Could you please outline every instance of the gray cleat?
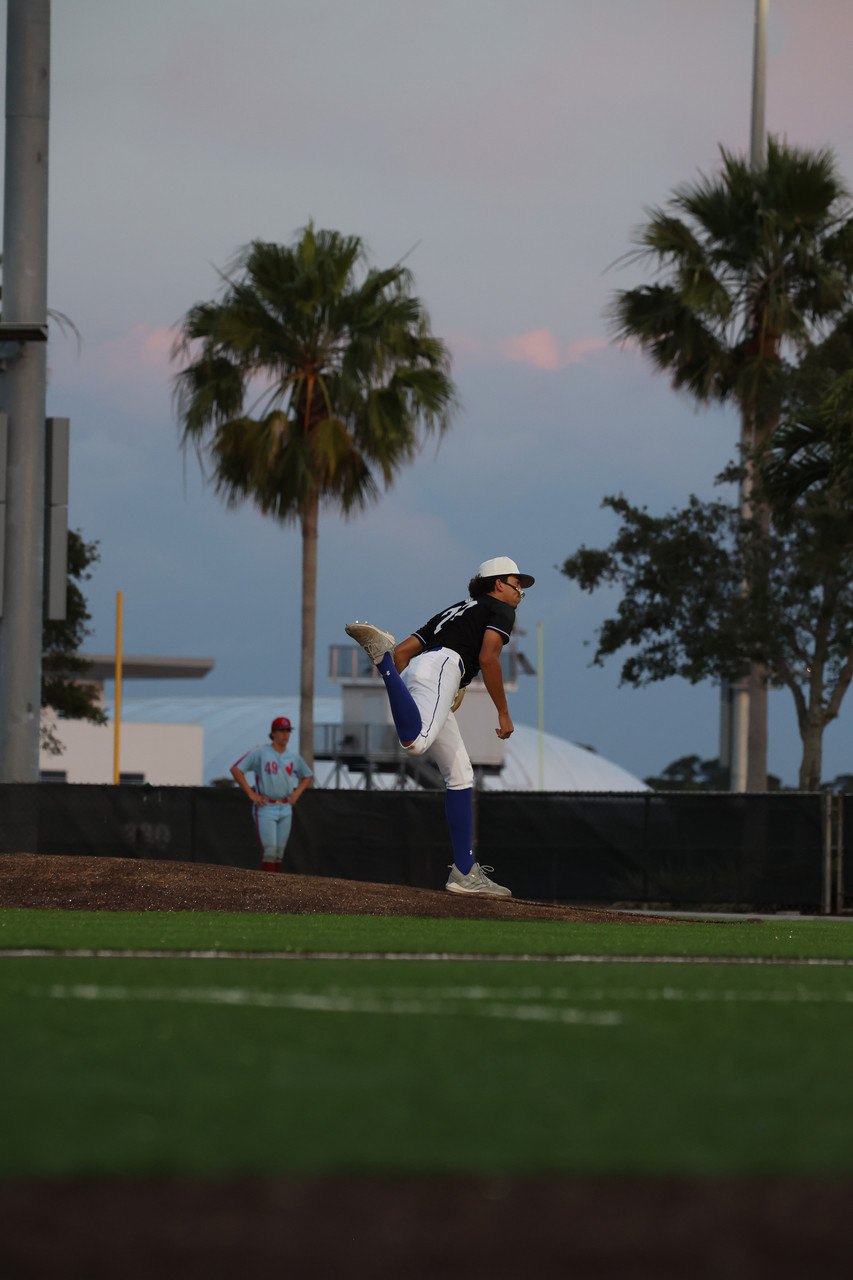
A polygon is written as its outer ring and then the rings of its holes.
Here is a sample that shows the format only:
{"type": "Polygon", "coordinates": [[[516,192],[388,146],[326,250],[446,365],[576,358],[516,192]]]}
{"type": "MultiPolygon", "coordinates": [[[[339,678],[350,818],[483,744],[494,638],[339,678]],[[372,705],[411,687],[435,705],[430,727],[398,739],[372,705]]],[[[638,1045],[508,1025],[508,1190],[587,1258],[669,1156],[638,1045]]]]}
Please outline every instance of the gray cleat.
{"type": "Polygon", "coordinates": [[[345,630],[364,650],[374,664],[378,664],[386,653],[393,651],[395,644],[394,636],[368,623],[361,623],[357,621],[345,626],[345,630]]]}
{"type": "Polygon", "coordinates": [[[445,888],[451,892],[461,894],[474,894],[507,897],[512,897],[510,889],[495,883],[484,874],[485,870],[494,871],[492,867],[481,867],[476,861],[467,875],[463,875],[455,865],[452,867],[445,888]]]}

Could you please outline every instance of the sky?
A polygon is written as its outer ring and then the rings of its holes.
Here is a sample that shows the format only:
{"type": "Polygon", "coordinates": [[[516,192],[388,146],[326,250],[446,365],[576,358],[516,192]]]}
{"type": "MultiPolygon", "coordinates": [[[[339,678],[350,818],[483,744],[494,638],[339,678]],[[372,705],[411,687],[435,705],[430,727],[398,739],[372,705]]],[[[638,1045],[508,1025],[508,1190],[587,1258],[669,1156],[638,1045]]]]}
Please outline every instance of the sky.
{"type": "MultiPolygon", "coordinates": [[[[754,0],[250,0],[54,0],[52,7],[49,304],[73,319],[83,343],[52,329],[47,413],[71,417],[70,524],[100,546],[100,561],[87,588],[93,627],[89,652],[113,651],[117,590],[124,594],[124,652],[213,657],[217,666],[204,682],[173,682],[170,694],[289,695],[299,690],[299,529],[272,523],[250,508],[226,509],[178,444],[170,353],[178,322],[192,305],[218,295],[221,269],[253,238],[289,242],[308,221],[364,238],[372,264],[385,267],[405,257],[435,330],[451,348],[461,408],[440,447],[431,442],[375,507],[347,523],[329,511],[320,524],[317,694],[331,694],[326,655],[348,619],[366,618],[402,637],[458,598],[482,559],[508,554],[538,580],[518,611],[519,646],[535,661],[541,622],[545,727],[645,777],[685,754],[718,754],[718,690],[673,679],[641,690],[619,686],[619,660],[590,668],[596,628],[617,604],[616,594],[584,595],[558,568],[579,545],[605,546],[617,529],[601,498],[619,492],[656,513],[714,493],[714,477],[734,455],[739,426],[732,411],[698,411],[637,353],[612,343],[604,313],[615,290],[641,283],[640,268],[618,265],[648,207],[663,203],[674,186],[715,170],[720,147],[746,152],[750,122],[754,0]]],[[[799,145],[833,147],[844,176],[853,184],[853,117],[849,94],[853,7],[845,0],[769,0],[767,128],[799,145]]],[[[793,785],[801,752],[789,693],[771,694],[769,768],[793,785]]],[[[853,696],[825,737],[825,778],[849,769],[853,696]]],[[[537,724],[538,680],[523,676],[510,708],[517,723],[537,724]]],[[[165,694],[164,683],[134,682],[127,695],[165,694]]]]}

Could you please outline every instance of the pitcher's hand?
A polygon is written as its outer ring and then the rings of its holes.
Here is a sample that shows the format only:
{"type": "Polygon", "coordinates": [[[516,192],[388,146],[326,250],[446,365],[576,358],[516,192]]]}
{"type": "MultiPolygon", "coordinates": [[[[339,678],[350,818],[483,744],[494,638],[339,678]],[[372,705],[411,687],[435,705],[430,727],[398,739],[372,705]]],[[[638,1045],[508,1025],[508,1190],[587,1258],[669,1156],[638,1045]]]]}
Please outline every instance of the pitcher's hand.
{"type": "Polygon", "coordinates": [[[508,739],[512,734],[514,730],[514,725],[508,713],[499,713],[499,726],[495,731],[498,737],[503,740],[508,739]]]}

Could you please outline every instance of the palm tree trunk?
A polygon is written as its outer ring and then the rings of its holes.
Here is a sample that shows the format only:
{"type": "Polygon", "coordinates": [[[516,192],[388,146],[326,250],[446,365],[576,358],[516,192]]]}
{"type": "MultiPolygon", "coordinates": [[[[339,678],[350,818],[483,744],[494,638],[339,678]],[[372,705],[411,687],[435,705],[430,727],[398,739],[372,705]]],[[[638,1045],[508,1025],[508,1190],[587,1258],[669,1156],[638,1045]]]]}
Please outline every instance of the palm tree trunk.
{"type": "Polygon", "coordinates": [[[302,606],[299,753],[313,770],[314,758],[314,706],[318,533],[319,495],[316,491],[308,500],[302,512],[302,606]]]}

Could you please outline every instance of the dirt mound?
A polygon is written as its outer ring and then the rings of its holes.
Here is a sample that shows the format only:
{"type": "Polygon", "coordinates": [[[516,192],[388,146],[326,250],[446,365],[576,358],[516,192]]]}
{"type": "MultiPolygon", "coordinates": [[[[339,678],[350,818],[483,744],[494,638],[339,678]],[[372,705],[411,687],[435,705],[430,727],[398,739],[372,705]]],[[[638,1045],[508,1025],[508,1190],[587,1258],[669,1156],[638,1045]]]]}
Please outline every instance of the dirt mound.
{"type": "Polygon", "coordinates": [[[275,874],[215,865],[100,857],[5,854],[0,855],[0,907],[84,910],[265,912],[291,914],[352,914],[446,918],[494,918],[519,921],[574,921],[636,923],[675,923],[667,917],[580,908],[521,900],[465,897],[427,889],[288,874],[275,874]]]}

